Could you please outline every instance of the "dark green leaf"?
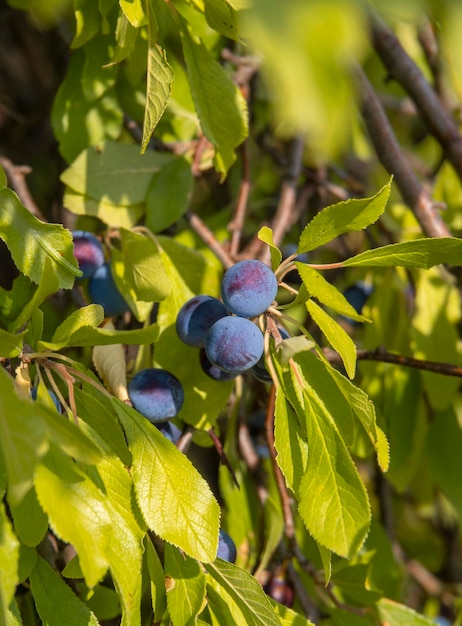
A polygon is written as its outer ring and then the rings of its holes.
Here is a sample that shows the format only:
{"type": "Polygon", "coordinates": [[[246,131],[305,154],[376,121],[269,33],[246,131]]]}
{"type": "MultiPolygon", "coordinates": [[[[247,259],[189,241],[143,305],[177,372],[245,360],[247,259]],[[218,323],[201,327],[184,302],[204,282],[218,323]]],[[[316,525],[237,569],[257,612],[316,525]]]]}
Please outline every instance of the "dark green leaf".
{"type": "Polygon", "coordinates": [[[194,181],[190,164],[186,159],[178,157],[154,175],[147,192],[146,201],[146,226],[155,233],[164,230],[175,223],[187,211],[194,181]]]}

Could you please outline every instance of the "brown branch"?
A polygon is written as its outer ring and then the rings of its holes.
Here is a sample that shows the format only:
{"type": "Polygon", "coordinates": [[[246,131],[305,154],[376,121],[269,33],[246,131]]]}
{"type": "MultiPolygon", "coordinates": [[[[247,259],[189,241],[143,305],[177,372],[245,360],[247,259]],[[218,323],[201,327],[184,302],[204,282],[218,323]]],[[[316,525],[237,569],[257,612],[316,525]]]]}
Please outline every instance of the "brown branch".
{"type": "Polygon", "coordinates": [[[47,221],[45,217],[38,206],[35,202],[30,192],[25,179],[27,175],[31,173],[32,169],[28,166],[24,165],[16,165],[6,157],[0,156],[0,164],[4,169],[12,189],[16,192],[23,205],[36,217],[43,222],[47,221]]]}
{"type": "Polygon", "coordinates": [[[363,118],[379,159],[382,164],[389,173],[393,175],[397,186],[404,200],[414,213],[424,233],[430,237],[447,237],[452,235],[438,213],[430,196],[417,177],[403,154],[382,106],[370,83],[361,69],[357,67],[357,74],[360,92],[362,96],[362,108],[363,118]]]}
{"type": "Polygon", "coordinates": [[[247,209],[248,199],[251,187],[250,176],[250,169],[248,155],[247,143],[245,142],[240,148],[242,159],[242,180],[240,186],[238,198],[234,214],[232,219],[228,226],[228,230],[232,232],[232,236],[229,253],[232,258],[236,258],[239,250],[247,209]]]}
{"type": "Polygon", "coordinates": [[[201,219],[200,217],[188,210],[185,215],[185,216],[191,227],[194,231],[201,239],[212,251],[222,263],[226,269],[234,265],[234,261],[224,249],[220,242],[216,238],[212,231],[208,227],[201,219]]]}
{"type": "Polygon", "coordinates": [[[234,483],[239,490],[240,486],[233,468],[225,452],[222,444],[219,438],[211,427],[207,432],[211,439],[222,463],[227,468],[231,475],[234,483]]]}
{"type": "MultiPolygon", "coordinates": [[[[447,363],[423,360],[392,353],[381,347],[371,350],[357,350],[357,360],[365,360],[389,363],[401,366],[413,368],[448,376],[462,377],[462,367],[447,363]]],[[[337,364],[341,364],[342,360],[339,354],[329,349],[324,349],[324,353],[330,363],[337,364]]]]}
{"type": "Polygon", "coordinates": [[[371,25],[372,41],[375,49],[391,77],[399,83],[414,101],[430,133],[435,137],[442,147],[448,159],[452,164],[458,175],[462,180],[462,137],[458,131],[457,125],[434,90],[429,84],[416,64],[407,54],[396,36],[378,16],[371,15],[371,25]]]}

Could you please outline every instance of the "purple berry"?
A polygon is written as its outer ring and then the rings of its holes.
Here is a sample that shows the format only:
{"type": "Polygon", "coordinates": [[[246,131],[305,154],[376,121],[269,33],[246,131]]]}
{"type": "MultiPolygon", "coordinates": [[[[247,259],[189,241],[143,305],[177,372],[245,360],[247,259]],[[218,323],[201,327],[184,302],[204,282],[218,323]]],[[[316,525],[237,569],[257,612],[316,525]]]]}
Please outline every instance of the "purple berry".
{"type": "Polygon", "coordinates": [[[103,306],[104,310],[106,316],[113,316],[121,314],[129,310],[129,306],[118,289],[113,278],[109,261],[97,269],[89,281],[88,286],[88,291],[92,302],[103,306]]]}
{"type": "Polygon", "coordinates": [[[222,302],[215,298],[207,295],[198,295],[187,301],[179,311],[176,322],[176,327],[177,333],[181,340],[188,345],[195,347],[204,347],[207,334],[212,325],[219,319],[229,314],[222,302]]]}
{"type": "Polygon", "coordinates": [[[77,230],[72,232],[74,244],[74,257],[78,260],[79,267],[83,274],[81,278],[83,279],[91,277],[104,262],[104,252],[102,244],[94,234],[86,231],[77,230]]]}
{"type": "Polygon", "coordinates": [[[263,354],[264,346],[264,339],[261,330],[249,320],[241,317],[228,316],[218,320],[211,328],[207,336],[205,349],[207,356],[211,363],[230,373],[238,374],[254,366],[263,354]]]}
{"type": "Polygon", "coordinates": [[[163,369],[157,368],[148,368],[139,371],[130,381],[128,387],[129,396],[134,408],[138,411],[153,423],[167,420],[176,416],[182,407],[184,400],[184,395],[183,388],[179,380],[169,372],[163,369]]]}
{"type": "Polygon", "coordinates": [[[199,353],[200,363],[203,370],[209,377],[217,381],[226,381],[233,380],[239,373],[233,373],[227,372],[210,362],[206,354],[205,349],[201,349],[199,353]]]}
{"type": "Polygon", "coordinates": [[[219,540],[218,544],[217,557],[222,559],[231,563],[235,563],[237,556],[237,551],[236,546],[234,542],[229,535],[223,530],[219,530],[219,540]]]}
{"type": "Polygon", "coordinates": [[[248,318],[255,317],[266,311],[276,297],[278,289],[278,282],[273,271],[263,263],[257,260],[245,260],[237,263],[226,271],[222,281],[222,297],[224,304],[229,311],[241,317],[248,318]]]}

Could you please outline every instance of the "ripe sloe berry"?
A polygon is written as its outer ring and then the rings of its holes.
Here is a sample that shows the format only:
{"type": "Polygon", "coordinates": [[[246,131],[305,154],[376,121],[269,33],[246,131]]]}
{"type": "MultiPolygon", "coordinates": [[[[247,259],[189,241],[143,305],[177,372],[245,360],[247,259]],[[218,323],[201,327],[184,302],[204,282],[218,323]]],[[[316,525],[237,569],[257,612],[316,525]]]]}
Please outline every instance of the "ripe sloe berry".
{"type": "Polygon", "coordinates": [[[182,434],[181,430],[174,424],[170,421],[166,421],[162,422],[155,423],[155,425],[162,433],[165,437],[175,444],[177,443],[182,434]]]}
{"type": "Polygon", "coordinates": [[[79,268],[83,274],[81,279],[88,278],[94,274],[98,268],[102,266],[104,262],[104,253],[102,245],[98,238],[93,233],[85,231],[78,230],[72,232],[74,244],[74,257],[78,260],[79,268]]]}
{"type": "Polygon", "coordinates": [[[210,362],[206,354],[205,349],[202,348],[199,353],[200,363],[203,370],[209,377],[217,381],[226,381],[233,380],[239,373],[233,373],[227,372],[210,362]]]}
{"type": "Polygon", "coordinates": [[[219,537],[217,555],[220,558],[231,563],[235,563],[237,556],[237,551],[235,543],[226,531],[220,529],[219,533],[219,537]]]}
{"type": "Polygon", "coordinates": [[[229,314],[228,313],[223,303],[214,297],[207,295],[198,295],[187,301],[179,311],[176,321],[176,327],[177,333],[181,340],[188,345],[196,347],[204,347],[207,334],[212,325],[219,319],[229,314]]]}
{"type": "Polygon", "coordinates": [[[263,263],[257,260],[244,260],[237,263],[225,272],[222,282],[222,298],[226,307],[230,312],[242,317],[249,318],[257,316],[267,310],[277,295],[278,283],[273,271],[263,263]]]}
{"type": "Polygon", "coordinates": [[[89,281],[88,290],[92,302],[103,306],[104,310],[106,316],[112,316],[121,314],[129,310],[128,304],[118,289],[113,278],[109,261],[97,269],[89,281]]]}
{"type": "Polygon", "coordinates": [[[163,369],[157,368],[148,368],[139,371],[130,381],[128,387],[129,396],[134,408],[152,422],[164,421],[175,417],[182,407],[184,400],[184,393],[183,388],[179,380],[169,372],[163,369]]]}
{"type": "Polygon", "coordinates": [[[205,349],[207,357],[212,363],[227,372],[238,374],[254,366],[263,354],[264,340],[261,330],[249,320],[241,317],[228,316],[218,320],[211,328],[207,336],[205,349]]]}
{"type": "MultiPolygon", "coordinates": [[[[373,287],[362,281],[359,281],[349,287],[342,293],[357,313],[361,314],[364,305],[373,291],[373,287]]],[[[341,316],[349,323],[355,326],[359,326],[360,322],[344,316],[341,316]]]]}

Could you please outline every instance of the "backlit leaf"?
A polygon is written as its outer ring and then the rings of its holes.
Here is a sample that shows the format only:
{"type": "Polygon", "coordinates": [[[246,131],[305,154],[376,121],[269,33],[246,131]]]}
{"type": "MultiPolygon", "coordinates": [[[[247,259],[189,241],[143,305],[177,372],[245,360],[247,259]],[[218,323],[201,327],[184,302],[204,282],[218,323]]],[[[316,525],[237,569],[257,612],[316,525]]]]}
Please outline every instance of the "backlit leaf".
{"type": "Polygon", "coordinates": [[[125,206],[103,202],[82,194],[78,193],[67,187],[65,190],[63,198],[63,206],[76,215],[84,215],[96,217],[106,224],[116,227],[131,228],[137,224],[144,212],[144,206],[140,204],[125,206]]]}
{"type": "Polygon", "coordinates": [[[258,233],[258,238],[269,245],[270,249],[271,261],[271,266],[274,271],[279,265],[282,259],[282,253],[279,249],[274,243],[273,238],[273,233],[271,229],[267,226],[263,226],[258,233]]]}
{"type": "Polygon", "coordinates": [[[1,565],[0,570],[0,624],[8,624],[8,608],[15,594],[16,586],[19,582],[18,571],[19,543],[11,527],[11,524],[6,514],[3,503],[0,503],[0,561],[1,565]]]}
{"type": "Polygon", "coordinates": [[[198,614],[202,611],[204,603],[206,590],[206,576],[200,567],[198,562],[182,554],[173,546],[165,544],[165,569],[167,596],[167,604],[171,620],[175,624],[181,624],[185,626],[194,626],[198,614]]]}
{"type": "Polygon", "coordinates": [[[131,24],[135,27],[139,27],[143,25],[146,21],[146,17],[143,10],[143,5],[142,0],[119,0],[119,4],[125,15],[131,24]]]}
{"type": "Polygon", "coordinates": [[[435,622],[419,614],[409,607],[394,601],[384,598],[377,603],[376,607],[376,611],[381,622],[387,624],[387,626],[402,626],[404,623],[407,626],[434,626],[435,622]]]}

